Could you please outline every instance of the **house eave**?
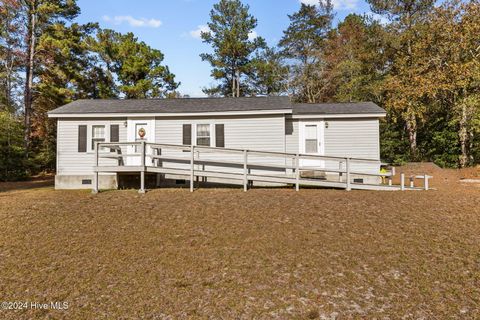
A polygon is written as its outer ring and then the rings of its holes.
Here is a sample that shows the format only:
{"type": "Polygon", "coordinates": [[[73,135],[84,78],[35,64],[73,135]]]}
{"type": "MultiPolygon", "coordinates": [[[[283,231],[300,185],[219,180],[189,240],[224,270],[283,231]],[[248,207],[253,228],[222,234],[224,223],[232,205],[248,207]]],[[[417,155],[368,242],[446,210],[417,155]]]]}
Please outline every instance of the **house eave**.
{"type": "Polygon", "coordinates": [[[198,117],[221,116],[232,116],[255,115],[287,114],[291,114],[293,110],[289,109],[279,109],[277,110],[263,110],[241,111],[208,112],[202,112],[188,113],[184,112],[178,113],[49,113],[48,116],[50,118],[123,118],[127,117],[136,118],[169,117],[198,117]]]}
{"type": "Polygon", "coordinates": [[[317,119],[338,118],[382,118],[386,116],[386,113],[359,113],[357,114],[294,114],[290,117],[293,119],[317,119]]]}

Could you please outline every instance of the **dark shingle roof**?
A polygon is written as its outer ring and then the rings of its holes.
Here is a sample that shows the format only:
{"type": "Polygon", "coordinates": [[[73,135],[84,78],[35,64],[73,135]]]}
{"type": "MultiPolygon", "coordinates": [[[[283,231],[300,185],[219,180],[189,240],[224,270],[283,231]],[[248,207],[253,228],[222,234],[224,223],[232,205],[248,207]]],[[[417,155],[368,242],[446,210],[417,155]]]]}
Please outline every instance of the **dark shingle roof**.
{"type": "Polygon", "coordinates": [[[328,103],[316,104],[292,103],[288,97],[243,97],[241,98],[192,98],[170,99],[103,99],[77,100],[49,112],[49,115],[88,114],[120,114],[153,113],[159,114],[164,113],[192,113],[215,112],[258,111],[285,110],[285,113],[293,113],[294,115],[321,114],[373,114],[384,115],[385,111],[372,102],[348,103],[328,103]]]}
{"type": "Polygon", "coordinates": [[[124,99],[92,100],[78,100],[68,104],[49,112],[50,115],[61,114],[100,113],[188,113],[211,112],[248,111],[273,110],[291,110],[291,105],[289,97],[244,97],[242,98],[193,98],[171,99],[124,99]]]}
{"type": "Polygon", "coordinates": [[[385,110],[381,108],[373,102],[358,102],[354,103],[327,103],[315,104],[299,103],[293,105],[293,115],[319,114],[378,114],[380,115],[385,114],[385,110]]]}

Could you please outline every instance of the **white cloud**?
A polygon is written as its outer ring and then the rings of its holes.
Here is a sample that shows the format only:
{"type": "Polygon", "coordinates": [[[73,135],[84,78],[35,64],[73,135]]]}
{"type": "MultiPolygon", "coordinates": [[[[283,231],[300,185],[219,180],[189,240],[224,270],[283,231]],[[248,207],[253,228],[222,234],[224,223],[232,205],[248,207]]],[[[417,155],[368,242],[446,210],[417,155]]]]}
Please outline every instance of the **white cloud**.
{"type": "Polygon", "coordinates": [[[192,37],[197,39],[201,39],[201,33],[203,32],[207,33],[211,31],[207,25],[199,25],[197,28],[197,29],[190,31],[191,38],[192,37]]]}
{"type": "Polygon", "coordinates": [[[161,26],[162,22],[161,21],[157,19],[135,18],[129,15],[125,16],[117,16],[111,17],[107,15],[106,15],[102,17],[104,21],[109,22],[111,22],[116,25],[119,25],[123,23],[128,23],[130,26],[135,27],[146,27],[157,28],[161,26]]]}
{"type": "Polygon", "coordinates": [[[389,21],[387,17],[383,15],[378,14],[371,12],[370,13],[366,13],[366,15],[370,16],[373,20],[379,21],[380,24],[384,25],[388,24],[389,21]]]}
{"type": "Polygon", "coordinates": [[[300,2],[305,4],[308,5],[317,5],[319,1],[320,0],[300,0],[300,2]]]}
{"type": "MultiPolygon", "coordinates": [[[[345,10],[354,9],[356,8],[358,4],[358,0],[332,0],[332,2],[334,9],[339,10],[345,10]]],[[[309,5],[317,5],[319,4],[319,0],[300,0],[300,2],[309,5]]]]}
{"type": "MultiPolygon", "coordinates": [[[[191,37],[195,38],[196,39],[201,39],[201,33],[203,32],[207,33],[211,31],[207,25],[199,25],[196,29],[189,32],[191,37]]],[[[257,32],[253,30],[248,35],[248,39],[251,41],[258,37],[258,36],[257,32]]]]}

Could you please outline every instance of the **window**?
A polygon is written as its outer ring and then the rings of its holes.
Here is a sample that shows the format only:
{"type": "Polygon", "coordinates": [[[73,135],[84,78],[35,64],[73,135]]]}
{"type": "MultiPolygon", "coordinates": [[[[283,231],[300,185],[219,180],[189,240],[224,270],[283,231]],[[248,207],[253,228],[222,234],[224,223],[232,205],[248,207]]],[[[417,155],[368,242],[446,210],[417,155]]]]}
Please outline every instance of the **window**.
{"type": "Polygon", "coordinates": [[[210,146],[210,125],[208,124],[198,124],[197,127],[197,145],[200,146],[210,146]]]}
{"type": "Polygon", "coordinates": [[[95,148],[95,143],[98,142],[105,142],[105,126],[103,125],[96,125],[92,126],[92,143],[91,147],[93,151],[95,148]]]}
{"type": "Polygon", "coordinates": [[[306,125],[305,128],[305,152],[308,153],[318,153],[318,144],[317,125],[306,125]]]}

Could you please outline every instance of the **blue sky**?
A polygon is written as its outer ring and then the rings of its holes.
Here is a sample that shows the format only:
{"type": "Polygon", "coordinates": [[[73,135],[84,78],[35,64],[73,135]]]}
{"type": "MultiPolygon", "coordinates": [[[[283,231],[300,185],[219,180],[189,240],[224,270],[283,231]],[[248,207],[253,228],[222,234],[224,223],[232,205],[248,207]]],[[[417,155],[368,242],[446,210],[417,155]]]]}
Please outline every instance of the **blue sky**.
{"type": "MultiPolygon", "coordinates": [[[[198,37],[200,28],[207,24],[209,17],[209,13],[216,0],[81,0],[77,0],[82,12],[78,19],[79,23],[98,22],[102,28],[110,28],[120,32],[133,32],[140,40],[144,41],[153,48],[159,49],[165,54],[165,62],[176,76],[176,80],[181,82],[179,92],[195,97],[203,96],[201,89],[215,83],[210,76],[210,67],[208,63],[201,61],[199,54],[210,50],[209,46],[203,43],[198,37]]],[[[278,42],[289,23],[287,15],[293,13],[299,9],[301,1],[307,3],[317,3],[318,0],[242,0],[250,6],[250,11],[258,20],[258,25],[255,32],[266,39],[269,45],[274,45],[278,42]]],[[[369,13],[369,6],[362,0],[333,0],[336,14],[336,21],[343,18],[350,13],[369,13]]]]}

